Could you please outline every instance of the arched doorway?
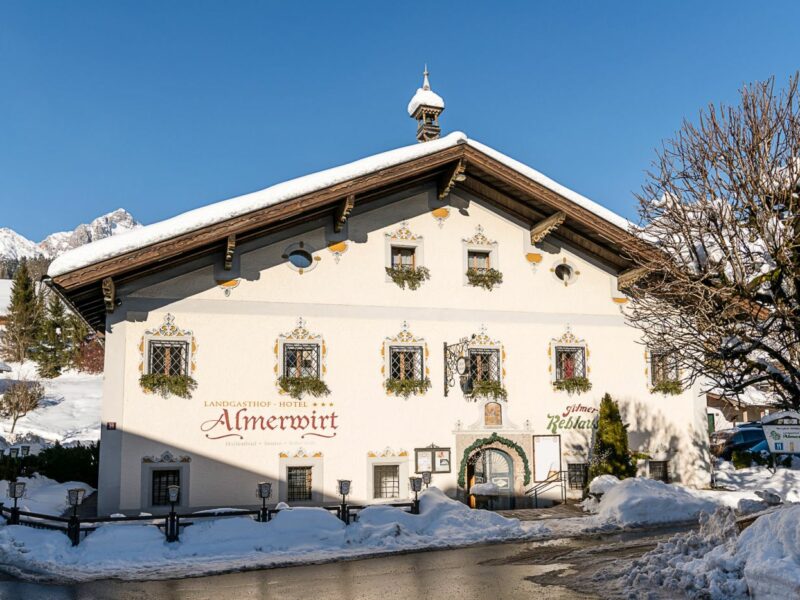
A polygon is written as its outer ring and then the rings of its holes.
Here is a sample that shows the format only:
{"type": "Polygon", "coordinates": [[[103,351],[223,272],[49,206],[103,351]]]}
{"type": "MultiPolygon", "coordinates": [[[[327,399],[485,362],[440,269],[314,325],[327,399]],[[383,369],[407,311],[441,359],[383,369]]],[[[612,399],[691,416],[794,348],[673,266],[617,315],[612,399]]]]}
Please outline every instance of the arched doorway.
{"type": "Polygon", "coordinates": [[[509,454],[496,448],[485,448],[477,451],[470,458],[467,469],[468,490],[472,490],[472,485],[485,483],[494,484],[498,495],[474,495],[470,494],[469,503],[471,507],[498,510],[510,509],[514,507],[514,472],[513,461],[509,454]]]}

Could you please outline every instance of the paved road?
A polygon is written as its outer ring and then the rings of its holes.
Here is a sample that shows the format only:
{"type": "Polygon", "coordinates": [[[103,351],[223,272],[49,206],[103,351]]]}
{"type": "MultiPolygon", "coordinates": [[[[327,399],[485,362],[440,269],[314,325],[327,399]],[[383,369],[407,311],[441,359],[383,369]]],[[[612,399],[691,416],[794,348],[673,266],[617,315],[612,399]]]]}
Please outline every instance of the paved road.
{"type": "Polygon", "coordinates": [[[629,597],[620,591],[617,577],[613,577],[632,560],[655,546],[658,541],[674,533],[662,531],[544,542],[504,544],[443,551],[417,553],[346,562],[236,573],[179,580],[144,582],[103,581],[65,586],[32,584],[0,578],[0,600],[231,600],[235,599],[372,600],[414,599],[475,600],[550,600],[629,597]],[[612,571],[597,579],[596,574],[612,571]]]}

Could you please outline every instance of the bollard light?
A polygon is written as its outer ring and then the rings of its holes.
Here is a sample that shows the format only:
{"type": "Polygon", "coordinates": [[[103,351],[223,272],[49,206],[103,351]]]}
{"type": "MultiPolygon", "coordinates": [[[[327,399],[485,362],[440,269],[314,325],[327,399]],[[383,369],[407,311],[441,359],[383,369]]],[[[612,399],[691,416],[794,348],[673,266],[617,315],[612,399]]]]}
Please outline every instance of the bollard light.
{"type": "Polygon", "coordinates": [[[27,457],[30,453],[30,446],[26,445],[21,447],[21,457],[27,457]]]}
{"type": "Polygon", "coordinates": [[[23,497],[25,492],[26,482],[13,481],[8,483],[8,496],[16,500],[23,497]]]}
{"type": "Polygon", "coordinates": [[[422,490],[423,479],[420,477],[409,477],[411,491],[415,492],[415,494],[422,490]]]}
{"type": "Polygon", "coordinates": [[[421,473],[421,478],[426,488],[430,485],[432,478],[432,473],[429,471],[425,471],[421,473]]]}
{"type": "Polygon", "coordinates": [[[180,486],[175,484],[167,486],[169,501],[173,505],[178,502],[180,490],[180,486]]]}
{"type": "Polygon", "coordinates": [[[19,448],[17,447],[13,447],[9,449],[9,453],[10,457],[15,459],[18,457],[19,453],[19,448]]]}
{"type": "Polygon", "coordinates": [[[349,495],[350,491],[351,484],[351,480],[337,480],[339,493],[342,497],[349,495]]]}
{"type": "Polygon", "coordinates": [[[81,504],[84,498],[86,491],[84,488],[72,488],[74,489],[69,489],[67,493],[68,497],[68,502],[71,507],[76,508],[81,504]]]}
{"type": "Polygon", "coordinates": [[[350,492],[351,484],[351,480],[342,479],[337,481],[338,487],[338,491],[341,496],[340,517],[345,524],[349,524],[350,517],[349,508],[346,502],[346,497],[350,492]]]}
{"type": "Polygon", "coordinates": [[[257,497],[265,501],[271,497],[271,492],[272,482],[259,482],[257,486],[257,497]]]}

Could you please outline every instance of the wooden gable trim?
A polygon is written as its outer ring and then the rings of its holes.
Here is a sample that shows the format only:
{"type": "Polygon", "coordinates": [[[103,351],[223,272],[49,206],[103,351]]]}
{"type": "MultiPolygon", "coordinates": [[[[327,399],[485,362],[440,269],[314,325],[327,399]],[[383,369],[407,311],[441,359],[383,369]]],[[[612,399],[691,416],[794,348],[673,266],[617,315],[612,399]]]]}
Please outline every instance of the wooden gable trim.
{"type": "Polygon", "coordinates": [[[302,213],[340,200],[351,194],[357,195],[379,186],[388,185],[433,169],[439,168],[462,157],[466,145],[459,145],[414,160],[396,165],[283,202],[276,204],[203,228],[177,236],[55,277],[52,281],[66,290],[139,267],[149,262],[161,261],[196,247],[224,239],[230,234],[265,226],[271,222],[289,219],[302,213]]]}
{"type": "Polygon", "coordinates": [[[549,234],[556,230],[559,226],[563,224],[566,218],[566,213],[563,211],[559,211],[534,225],[530,231],[530,240],[533,245],[537,244],[544,240],[549,234]]]}

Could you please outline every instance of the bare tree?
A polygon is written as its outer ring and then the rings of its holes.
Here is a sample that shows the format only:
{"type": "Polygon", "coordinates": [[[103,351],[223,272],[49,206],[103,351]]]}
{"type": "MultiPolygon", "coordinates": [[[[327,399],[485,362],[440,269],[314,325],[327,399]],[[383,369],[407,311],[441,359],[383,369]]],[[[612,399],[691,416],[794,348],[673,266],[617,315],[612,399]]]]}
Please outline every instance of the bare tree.
{"type": "Polygon", "coordinates": [[[743,87],[739,106],[710,106],[695,123],[685,121],[675,138],[664,143],[639,197],[643,236],[660,248],[660,253],[645,255],[632,248],[628,250],[639,266],[631,272],[626,290],[632,299],[627,313],[631,323],[642,330],[647,346],[672,355],[680,367],[684,384],[706,377],[709,385],[735,397],[754,386],[774,392],[785,406],[800,409],[800,187],[800,108],[797,73],[783,91],[775,91],[774,79],[743,87]]]}
{"type": "Polygon", "coordinates": [[[44,396],[44,387],[40,382],[20,380],[9,386],[0,398],[0,417],[7,419],[11,419],[11,428],[10,433],[13,434],[17,421],[29,412],[38,408],[44,396]]]}

